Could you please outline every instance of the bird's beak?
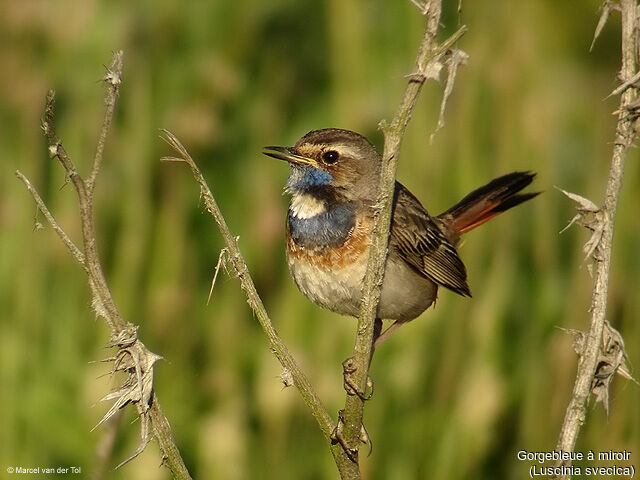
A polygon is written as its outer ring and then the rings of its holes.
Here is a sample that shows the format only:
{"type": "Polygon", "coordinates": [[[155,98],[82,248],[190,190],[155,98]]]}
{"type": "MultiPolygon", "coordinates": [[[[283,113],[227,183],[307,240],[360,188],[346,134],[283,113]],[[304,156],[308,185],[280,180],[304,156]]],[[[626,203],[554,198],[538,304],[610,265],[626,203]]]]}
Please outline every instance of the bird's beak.
{"type": "Polygon", "coordinates": [[[306,165],[315,166],[316,162],[312,159],[304,156],[302,156],[296,153],[295,147],[286,147],[272,146],[268,146],[263,148],[267,150],[262,153],[270,157],[286,161],[293,164],[302,165],[306,165]]]}

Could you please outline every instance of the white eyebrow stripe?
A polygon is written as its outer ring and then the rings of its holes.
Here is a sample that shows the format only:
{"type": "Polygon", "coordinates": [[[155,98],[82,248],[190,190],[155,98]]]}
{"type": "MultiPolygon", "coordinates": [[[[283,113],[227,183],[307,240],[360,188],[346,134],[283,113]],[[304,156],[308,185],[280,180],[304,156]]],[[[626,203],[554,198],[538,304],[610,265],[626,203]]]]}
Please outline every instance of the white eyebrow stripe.
{"type": "Polygon", "coordinates": [[[345,143],[340,143],[329,148],[325,150],[336,150],[340,155],[344,155],[352,157],[356,156],[358,151],[351,146],[345,143]]]}
{"type": "Polygon", "coordinates": [[[344,156],[354,157],[359,154],[359,150],[352,147],[354,146],[347,143],[335,143],[337,144],[323,145],[310,144],[304,145],[299,148],[299,153],[304,156],[315,158],[325,152],[333,150],[344,156]]]}

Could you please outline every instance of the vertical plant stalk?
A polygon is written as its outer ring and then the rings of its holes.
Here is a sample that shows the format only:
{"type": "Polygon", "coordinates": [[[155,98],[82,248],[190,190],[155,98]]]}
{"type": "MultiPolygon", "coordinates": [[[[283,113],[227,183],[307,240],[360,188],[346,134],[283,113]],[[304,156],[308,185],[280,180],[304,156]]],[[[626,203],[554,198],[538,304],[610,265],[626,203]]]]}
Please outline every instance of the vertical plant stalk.
{"type": "MultiPolygon", "coordinates": [[[[609,174],[601,219],[602,235],[595,249],[593,257],[596,265],[590,312],[591,316],[590,325],[579,360],[577,375],[570,401],[567,408],[557,444],[557,449],[567,452],[573,452],[580,429],[586,418],[586,404],[591,390],[602,340],[606,314],[608,285],[610,272],[615,219],[618,200],[623,181],[624,167],[627,152],[636,136],[634,123],[637,113],[631,106],[638,94],[637,88],[628,84],[621,97],[615,138],[609,174]]],[[[636,10],[636,0],[620,0],[622,23],[622,65],[620,76],[622,82],[626,83],[636,74],[637,62],[637,47],[636,40],[638,25],[636,10]]],[[[564,474],[552,478],[569,478],[564,474]]],[[[568,466],[571,462],[566,460],[562,465],[568,466]]]]}
{"type": "MultiPolygon", "coordinates": [[[[427,78],[431,78],[430,70],[466,31],[466,26],[462,26],[448,39],[440,45],[436,44],[441,12],[441,0],[431,0],[425,5],[426,19],[426,30],[419,47],[413,74],[409,76],[409,82],[397,111],[391,123],[381,122],[380,126],[385,136],[381,175],[376,206],[373,235],[363,289],[363,299],[358,320],[353,356],[345,362],[349,368],[345,368],[345,375],[350,375],[349,383],[357,388],[359,392],[366,392],[369,366],[371,357],[374,327],[379,303],[392,215],[392,204],[399,151],[402,139],[423,85],[427,78]]],[[[341,441],[353,462],[358,463],[358,453],[363,425],[362,421],[364,406],[363,396],[347,389],[345,406],[341,414],[341,441]]]]}
{"type": "Polygon", "coordinates": [[[121,408],[130,403],[134,404],[140,416],[140,427],[141,441],[136,452],[118,466],[131,460],[144,450],[151,438],[151,431],[158,440],[164,462],[177,480],[187,480],[191,478],[181,457],[169,426],[153,390],[153,366],[160,357],[149,351],[137,337],[137,327],[123,319],[109,289],[97,251],[93,212],[95,183],[101,166],[107,137],[110,129],[121,84],[123,65],[123,51],[116,51],[103,79],[107,89],[105,96],[106,109],[90,173],[86,178],[82,177],[55,132],[54,117],[55,94],[51,90],[47,96],[45,110],[42,121],[42,128],[47,139],[49,153],[52,158],[57,158],[65,170],[68,179],[73,185],[77,193],[80,215],[83,249],[78,248],[57,222],[32,184],[19,170],[15,174],[24,184],[33,197],[38,207],[72,255],[85,271],[92,295],[92,306],[97,315],[105,320],[112,332],[108,347],[118,347],[118,352],[109,360],[114,362],[112,373],[121,371],[127,374],[127,379],[119,389],[107,395],[103,400],[114,400],[114,404],[104,416],[98,426],[113,417],[121,408]]]}

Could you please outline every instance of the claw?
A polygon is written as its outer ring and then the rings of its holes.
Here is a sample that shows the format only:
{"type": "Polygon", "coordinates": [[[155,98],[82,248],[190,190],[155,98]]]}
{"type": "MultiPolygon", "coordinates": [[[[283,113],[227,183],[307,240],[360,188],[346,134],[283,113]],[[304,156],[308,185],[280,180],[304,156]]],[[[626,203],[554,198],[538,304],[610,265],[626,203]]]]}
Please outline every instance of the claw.
{"type": "Polygon", "coordinates": [[[369,451],[368,456],[370,456],[373,450],[373,443],[363,423],[361,426],[360,441],[365,444],[370,446],[369,447],[369,451]]]}

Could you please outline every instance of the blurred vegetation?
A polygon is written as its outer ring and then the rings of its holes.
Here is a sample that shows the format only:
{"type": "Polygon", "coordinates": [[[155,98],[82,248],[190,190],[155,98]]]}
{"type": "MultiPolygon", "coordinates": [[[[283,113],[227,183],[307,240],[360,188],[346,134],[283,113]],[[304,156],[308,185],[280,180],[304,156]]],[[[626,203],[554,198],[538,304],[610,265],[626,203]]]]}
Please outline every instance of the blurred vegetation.
{"type": "MultiPolygon", "coordinates": [[[[409,1],[240,1],[236,2],[4,0],[0,8],[0,246],[0,477],[8,466],[80,466],[86,479],[93,470],[103,427],[90,432],[108,406],[94,403],[118,383],[102,377],[108,366],[88,363],[108,356],[106,327],[93,317],[85,276],[50,229],[34,230],[35,204],[12,172],[18,167],[31,178],[64,228],[78,241],[79,225],[75,195],[57,164],[49,159],[38,123],[48,87],[58,90],[58,132],[79,167],[90,165],[103,112],[102,69],[115,49],[125,49],[124,84],[96,193],[99,246],[115,297],[125,318],[139,325],[144,344],[165,358],[157,370],[156,389],[193,476],[208,479],[317,479],[337,476],[323,439],[294,389],[283,390],[277,377],[280,370],[234,279],[219,277],[209,307],[206,298],[222,241],[198,199],[198,190],[187,169],[157,161],[169,151],[157,135],[160,127],[174,131],[200,164],[240,244],[276,327],[306,370],[331,413],[344,405],[340,363],[352,349],[354,322],[316,307],[297,291],[285,269],[283,235],[287,199],[280,195],[288,167],[260,155],[263,144],[291,144],[310,129],[334,126],[361,131],[381,147],[378,120],[392,117],[411,69],[424,21],[409,1]]],[[[586,328],[592,283],[580,248],[589,235],[576,226],[558,235],[574,213],[571,203],[553,188],[553,184],[602,202],[614,132],[617,98],[603,100],[615,86],[619,62],[619,18],[614,13],[592,53],[587,52],[597,19],[598,2],[465,1],[459,16],[454,2],[445,2],[442,39],[464,22],[470,29],[459,44],[471,57],[461,70],[446,115],[446,126],[429,145],[443,88],[428,83],[404,142],[398,177],[436,214],[474,188],[509,170],[538,171],[537,187],[545,194],[468,235],[460,251],[468,267],[473,299],[464,299],[442,290],[436,307],[402,329],[377,352],[372,368],[377,393],[366,409],[365,422],[376,448],[362,465],[368,479],[463,479],[524,478],[530,464],[516,460],[516,451],[553,449],[573,383],[577,360],[571,338],[555,327],[586,328]]],[[[631,151],[617,219],[608,319],[624,336],[632,365],[640,365],[640,222],[640,170],[636,151],[631,151]]],[[[618,378],[613,384],[609,419],[600,406],[591,408],[577,450],[630,450],[637,469],[640,440],[640,388],[618,378]]],[[[168,479],[154,443],[138,459],[108,477],[115,479],[168,479]]],[[[127,410],[118,432],[112,466],[130,454],[139,439],[132,408],[127,410]]]]}

